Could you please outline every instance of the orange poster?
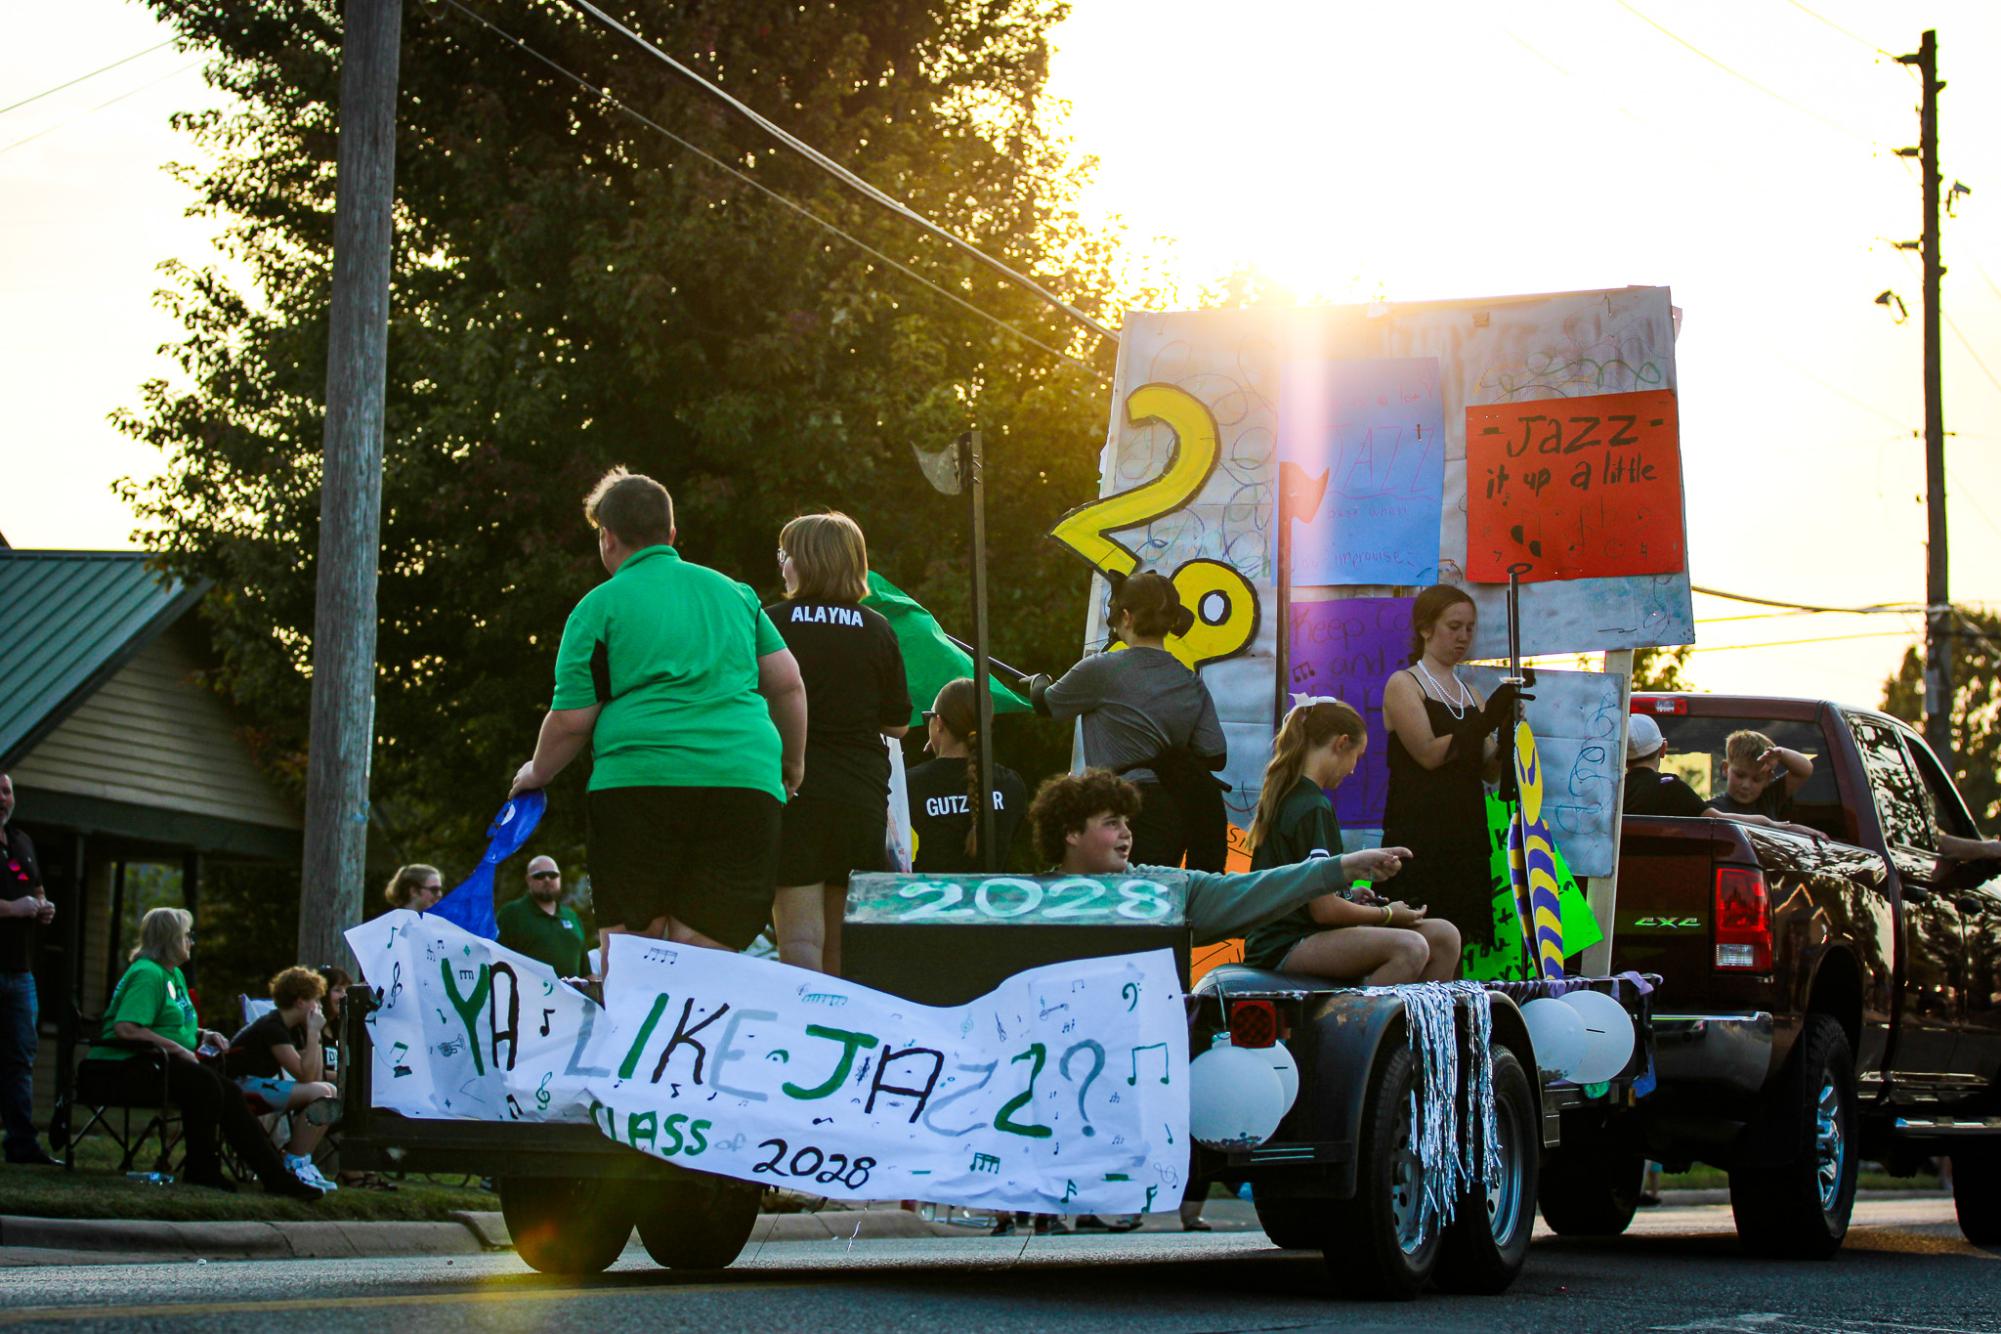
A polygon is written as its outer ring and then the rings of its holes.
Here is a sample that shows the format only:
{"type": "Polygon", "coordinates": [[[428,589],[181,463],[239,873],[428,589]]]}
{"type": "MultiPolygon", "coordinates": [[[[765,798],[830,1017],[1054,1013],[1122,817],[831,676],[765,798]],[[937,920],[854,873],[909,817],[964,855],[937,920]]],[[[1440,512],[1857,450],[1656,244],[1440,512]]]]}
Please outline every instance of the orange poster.
{"type": "Polygon", "coordinates": [[[1505,582],[1510,565],[1528,564],[1523,581],[1679,573],[1687,567],[1675,393],[1663,390],[1486,405],[1466,408],[1468,546],[1466,574],[1472,582],[1505,582]]]}

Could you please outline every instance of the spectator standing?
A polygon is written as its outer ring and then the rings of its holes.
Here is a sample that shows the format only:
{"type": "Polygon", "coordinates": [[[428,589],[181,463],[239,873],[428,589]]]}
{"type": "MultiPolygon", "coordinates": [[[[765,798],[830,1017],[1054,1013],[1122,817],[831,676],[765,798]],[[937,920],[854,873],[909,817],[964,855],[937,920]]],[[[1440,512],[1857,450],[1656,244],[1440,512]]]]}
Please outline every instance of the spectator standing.
{"type": "Polygon", "coordinates": [[[545,788],[588,745],[593,759],[587,799],[588,849],[600,938],[628,932],[705,946],[740,950],[758,935],[770,915],[777,840],[784,798],[798,787],[804,769],[806,698],[796,662],[747,586],[680,557],[671,496],[657,481],[619,468],[608,471],[583,502],[608,578],[584,595],[567,620],[557,656],[554,693],[532,757],[515,776],[512,792],[545,788]]]}
{"type": "Polygon", "coordinates": [[[337,1189],[316,1167],[312,1159],[329,1123],[337,1112],[336,1088],[326,1077],[322,1036],[328,1018],[321,1003],[326,991],[326,979],[309,968],[291,967],[272,977],[268,990],[276,1007],[244,1027],[230,1042],[224,1060],[226,1073],[243,1092],[260,1100],[269,1112],[294,1115],[284,1158],[285,1166],[300,1180],[325,1192],[337,1189]]]}
{"type": "Polygon", "coordinates": [[[805,779],[785,808],[772,918],[781,961],[837,975],[840,968],[840,934],[850,872],[885,868],[890,762],[884,738],[899,738],[908,731],[912,705],[895,631],[881,614],[858,605],[868,595],[866,543],[862,530],[848,515],[832,512],[795,517],[781,531],[777,555],[786,598],[765,609],[797,660],[808,698],[805,779]]]}
{"type": "Polygon", "coordinates": [[[53,920],[55,907],[47,900],[33,843],[25,832],[10,826],[15,800],[11,777],[0,772],[0,1122],[4,1122],[4,1158],[9,1164],[58,1165],[39,1143],[33,1121],[33,1075],[38,1049],[39,1027],[38,991],[33,966],[41,928],[53,920]]]}
{"type": "Polygon", "coordinates": [[[436,867],[425,864],[411,864],[398,868],[383,892],[385,900],[391,908],[404,908],[420,912],[426,912],[439,901],[444,891],[442,874],[436,867]]]}
{"type": "Polygon", "coordinates": [[[305,1201],[319,1200],[324,1191],[294,1177],[235,1085],[199,1059],[196,1045],[212,1045],[226,1052],[228,1045],[222,1035],[201,1029],[182,969],[193,949],[193,915],[180,908],[155,908],[141,920],[141,940],[108,1005],[98,1043],[90,1048],[85,1062],[101,1083],[137,1100],[157,1095],[160,1084],[158,1061],[164,1063],[168,1094],[183,1116],[187,1182],[233,1193],[235,1186],[223,1175],[217,1150],[218,1130],[252,1168],[268,1192],[305,1201]]]}
{"type": "Polygon", "coordinates": [[[526,864],[526,893],[504,904],[496,914],[499,944],[547,964],[563,979],[586,975],[588,945],[577,913],[561,901],[564,892],[561,871],[553,858],[541,854],[526,864]]]}
{"type": "Polygon", "coordinates": [[[1814,762],[1811,756],[1777,745],[1765,734],[1748,729],[1730,733],[1725,742],[1725,792],[1711,799],[1711,806],[1728,816],[1759,815],[1778,824],[1791,821],[1794,794],[1811,778],[1814,762]]]}
{"type": "Polygon", "coordinates": [[[1215,773],[1226,764],[1226,743],[1208,687],[1164,646],[1166,637],[1192,628],[1193,614],[1182,607],[1171,580],[1155,571],[1129,576],[1118,584],[1110,604],[1109,631],[1126,649],[1085,658],[1052,684],[1039,675],[1024,682],[1037,712],[1058,720],[1080,718],[1084,765],[1112,771],[1135,784],[1143,802],[1131,825],[1133,860],[1141,863],[1222,872],[1227,860],[1227,822],[1215,773]]]}
{"type": "MultiPolygon", "coordinates": [[[[928,730],[927,749],[936,757],[908,770],[906,779],[915,843],[913,870],[922,873],[972,872],[982,869],[976,813],[980,748],[989,743],[979,733],[975,681],[962,676],[942,686],[925,718],[928,730]]],[[[995,762],[992,797],[997,854],[993,864],[1003,871],[1027,806],[1027,789],[1017,772],[995,762]]]]}

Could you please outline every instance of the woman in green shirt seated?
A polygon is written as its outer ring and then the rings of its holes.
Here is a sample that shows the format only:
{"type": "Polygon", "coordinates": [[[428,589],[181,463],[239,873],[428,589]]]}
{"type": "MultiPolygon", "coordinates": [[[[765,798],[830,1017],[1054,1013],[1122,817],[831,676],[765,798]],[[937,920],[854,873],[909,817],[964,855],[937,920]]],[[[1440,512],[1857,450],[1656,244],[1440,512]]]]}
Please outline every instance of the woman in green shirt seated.
{"type": "MultiPolygon", "coordinates": [[[[1429,920],[1424,909],[1384,900],[1365,886],[1325,894],[1250,932],[1245,941],[1245,962],[1250,966],[1375,985],[1452,979],[1458,975],[1460,936],[1450,922],[1429,920]]],[[[1356,710],[1339,700],[1319,699],[1295,706],[1281,723],[1250,834],[1253,871],[1342,854],[1342,832],[1327,792],[1351,775],[1368,745],[1364,721],[1356,710]]]]}
{"type": "Polygon", "coordinates": [[[180,967],[192,957],[192,915],[182,908],[156,908],[142,918],[140,941],[106,1008],[101,1034],[87,1055],[79,1080],[112,1096],[158,1097],[164,1062],[167,1094],[182,1118],[186,1157],[182,1179],[190,1183],[233,1192],[236,1187],[222,1172],[217,1149],[218,1128],[271,1193],[306,1201],[318,1200],[323,1192],[293,1176],[239,1089],[200,1060],[196,1047],[210,1044],[220,1051],[228,1045],[219,1033],[199,1029],[195,1005],[180,967]]]}

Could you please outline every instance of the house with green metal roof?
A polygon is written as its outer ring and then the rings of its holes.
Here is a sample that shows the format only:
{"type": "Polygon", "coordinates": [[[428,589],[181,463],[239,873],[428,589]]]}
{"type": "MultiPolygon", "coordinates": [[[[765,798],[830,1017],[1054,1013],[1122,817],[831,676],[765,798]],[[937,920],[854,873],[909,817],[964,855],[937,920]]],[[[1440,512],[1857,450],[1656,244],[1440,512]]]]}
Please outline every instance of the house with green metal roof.
{"type": "Polygon", "coordinates": [[[73,1014],[97,1014],[125,965],[128,868],[179,867],[183,903],[195,908],[204,867],[220,862],[261,863],[295,873],[303,824],[295,804],[257,765],[233,710],[201,679],[216,658],[195,610],[206,590],[150,569],[146,553],[0,550],[0,771],[12,775],[18,800],[13,820],[37,843],[49,897],[57,903],[57,926],[43,933],[37,966],[44,1034],[36,1082],[37,1102],[45,1109],[53,1095],[57,1042],[49,1041],[73,1014]]]}

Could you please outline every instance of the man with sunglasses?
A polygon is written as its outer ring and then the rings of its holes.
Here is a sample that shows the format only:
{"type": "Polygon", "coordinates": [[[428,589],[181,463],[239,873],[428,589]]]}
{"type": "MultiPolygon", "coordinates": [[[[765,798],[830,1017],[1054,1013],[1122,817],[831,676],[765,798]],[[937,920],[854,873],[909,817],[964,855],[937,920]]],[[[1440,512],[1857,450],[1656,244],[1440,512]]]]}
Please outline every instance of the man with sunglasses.
{"type": "Polygon", "coordinates": [[[563,891],[561,872],[553,859],[545,855],[534,857],[526,867],[526,893],[506,903],[496,913],[500,945],[550,965],[560,977],[583,977],[587,971],[587,942],[578,914],[561,902],[563,891]]]}

